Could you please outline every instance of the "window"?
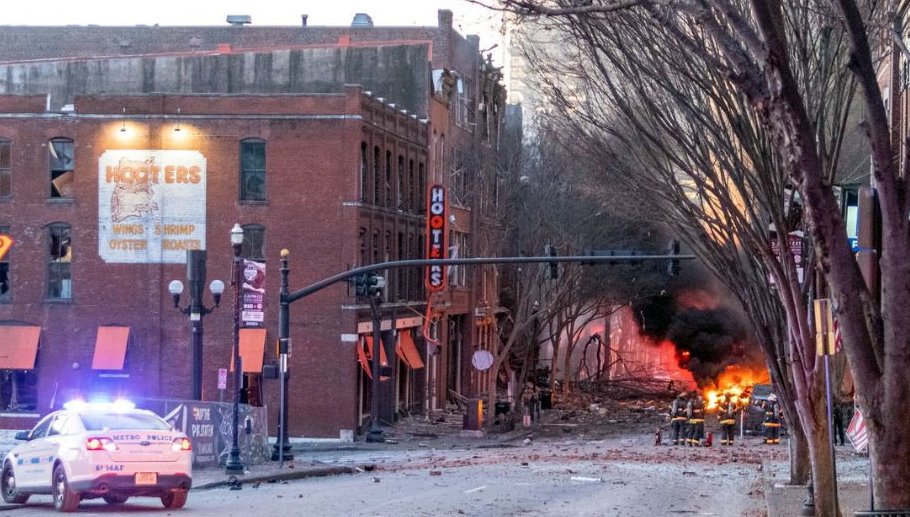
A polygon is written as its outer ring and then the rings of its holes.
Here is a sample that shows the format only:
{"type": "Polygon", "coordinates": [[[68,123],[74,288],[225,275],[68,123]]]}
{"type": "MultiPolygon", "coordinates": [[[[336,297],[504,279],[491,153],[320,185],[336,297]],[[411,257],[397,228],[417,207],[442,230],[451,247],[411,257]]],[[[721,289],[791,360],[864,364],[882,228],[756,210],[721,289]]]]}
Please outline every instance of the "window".
{"type": "Polygon", "coordinates": [[[34,370],[6,370],[6,375],[0,375],[0,410],[8,412],[34,412],[37,408],[37,376],[34,370]]]}
{"type": "Polygon", "coordinates": [[[369,259],[367,249],[368,249],[366,239],[367,232],[366,228],[361,227],[359,231],[360,260],[359,265],[366,265],[369,263],[369,259]]]}
{"type": "MultiPolygon", "coordinates": [[[[9,301],[11,296],[10,262],[9,259],[10,256],[8,252],[0,261],[0,303],[9,301]]],[[[7,226],[0,226],[0,235],[9,235],[11,229],[7,226]]]]}
{"type": "Polygon", "coordinates": [[[398,173],[397,181],[396,206],[398,210],[405,210],[405,199],[406,201],[405,192],[406,189],[405,184],[406,176],[404,164],[404,156],[400,155],[399,154],[398,159],[397,175],[398,173]]]}
{"type": "Polygon", "coordinates": [[[0,140],[0,199],[11,197],[11,155],[10,142],[5,140],[0,140]]]}
{"type": "Polygon", "coordinates": [[[265,249],[265,228],[259,225],[251,225],[243,225],[243,241],[241,247],[241,257],[249,259],[262,261],[266,258],[265,249]]]}
{"type": "Polygon", "coordinates": [[[408,209],[413,212],[419,206],[418,193],[415,182],[415,176],[414,161],[409,159],[408,184],[407,182],[408,198],[408,209]]]}
{"type": "Polygon", "coordinates": [[[70,300],[72,296],[72,280],[71,263],[73,254],[71,241],[70,226],[63,224],[54,224],[49,226],[49,244],[48,285],[47,298],[53,300],[70,300]]]}
{"type": "Polygon", "coordinates": [[[68,418],[65,414],[61,414],[56,417],[50,426],[47,436],[61,435],[66,434],[67,426],[67,422],[68,418]]]}
{"type": "Polygon", "coordinates": [[[426,182],[425,167],[423,163],[419,163],[418,170],[417,186],[418,188],[418,203],[417,208],[419,214],[424,215],[426,212],[426,205],[425,201],[426,191],[426,187],[425,180],[426,182]]]}
{"type": "Polygon", "coordinates": [[[359,198],[362,203],[366,203],[368,199],[369,185],[369,174],[368,151],[368,146],[366,142],[362,142],[361,146],[360,165],[360,183],[359,187],[360,191],[359,198]]]}
{"type": "Polygon", "coordinates": [[[392,207],[392,187],[393,183],[392,160],[392,151],[386,151],[386,159],[385,182],[385,189],[384,206],[388,207],[392,207]]]}
{"type": "Polygon", "coordinates": [[[373,204],[379,204],[381,197],[381,158],[379,146],[374,147],[373,160],[373,169],[374,176],[373,178],[374,188],[372,200],[373,204]]]}
{"type": "Polygon", "coordinates": [[[241,200],[248,201],[266,201],[266,146],[264,140],[248,139],[240,142],[241,182],[241,200]]]}
{"type": "Polygon", "coordinates": [[[74,179],[74,144],[72,140],[63,138],[57,138],[50,141],[48,145],[49,157],[49,164],[51,189],[51,198],[72,198],[74,179]]]}
{"type": "Polygon", "coordinates": [[[45,437],[52,421],[55,417],[55,415],[48,415],[35,426],[31,431],[29,435],[29,439],[31,440],[45,437]]]}

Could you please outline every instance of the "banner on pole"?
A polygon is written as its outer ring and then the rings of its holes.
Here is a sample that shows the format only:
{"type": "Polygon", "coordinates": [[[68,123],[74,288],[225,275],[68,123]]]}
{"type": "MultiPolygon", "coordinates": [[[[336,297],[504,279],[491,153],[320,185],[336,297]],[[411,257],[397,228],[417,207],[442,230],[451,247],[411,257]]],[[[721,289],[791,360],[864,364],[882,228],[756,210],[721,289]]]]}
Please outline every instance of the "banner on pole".
{"type": "Polygon", "coordinates": [[[863,452],[867,449],[868,443],[868,435],[867,430],[863,416],[859,408],[856,408],[853,417],[850,422],[846,431],[846,435],[857,452],[863,452]]]}

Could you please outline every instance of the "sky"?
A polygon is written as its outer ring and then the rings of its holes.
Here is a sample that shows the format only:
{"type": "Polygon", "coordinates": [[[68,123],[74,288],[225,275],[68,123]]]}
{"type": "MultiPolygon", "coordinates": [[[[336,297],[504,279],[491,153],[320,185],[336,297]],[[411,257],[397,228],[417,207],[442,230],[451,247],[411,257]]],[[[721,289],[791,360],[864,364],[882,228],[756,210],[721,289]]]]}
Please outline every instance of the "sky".
{"type": "Polygon", "coordinates": [[[294,2],[286,0],[158,0],[137,2],[120,0],[3,0],[3,7],[0,11],[0,25],[127,25],[225,25],[227,14],[251,16],[253,25],[280,26],[300,26],[302,14],[308,14],[308,24],[313,26],[328,25],[332,26],[349,25],[355,13],[363,12],[370,15],[377,26],[437,26],[437,9],[448,9],[453,12],[455,28],[464,35],[477,34],[481,39],[481,50],[497,43],[498,14],[462,0],[331,0],[294,2]]]}

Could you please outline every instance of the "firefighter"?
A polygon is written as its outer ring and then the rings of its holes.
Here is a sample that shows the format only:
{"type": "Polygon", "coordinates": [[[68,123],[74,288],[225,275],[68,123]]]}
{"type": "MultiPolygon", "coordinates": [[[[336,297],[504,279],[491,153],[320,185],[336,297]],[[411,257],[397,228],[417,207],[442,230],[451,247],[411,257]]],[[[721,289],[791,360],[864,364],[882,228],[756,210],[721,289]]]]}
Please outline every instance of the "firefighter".
{"type": "Polygon", "coordinates": [[[673,445],[685,445],[687,436],[686,430],[687,413],[686,415],[687,403],[687,392],[680,392],[671,404],[670,412],[671,424],[673,435],[673,445]]]}
{"type": "Polygon", "coordinates": [[[721,428],[721,445],[733,445],[735,432],[736,414],[738,409],[736,404],[733,400],[729,393],[725,393],[718,409],[718,416],[721,428]]]}
{"type": "Polygon", "coordinates": [[[703,399],[696,391],[692,391],[687,406],[687,419],[688,428],[686,444],[690,446],[700,446],[704,437],[704,414],[705,408],[703,399]]]}
{"type": "Polygon", "coordinates": [[[778,404],[776,395],[772,393],[769,395],[767,400],[762,403],[762,407],[765,412],[763,425],[765,435],[764,444],[776,444],[780,443],[780,431],[782,411],[780,405],[778,404]]]}

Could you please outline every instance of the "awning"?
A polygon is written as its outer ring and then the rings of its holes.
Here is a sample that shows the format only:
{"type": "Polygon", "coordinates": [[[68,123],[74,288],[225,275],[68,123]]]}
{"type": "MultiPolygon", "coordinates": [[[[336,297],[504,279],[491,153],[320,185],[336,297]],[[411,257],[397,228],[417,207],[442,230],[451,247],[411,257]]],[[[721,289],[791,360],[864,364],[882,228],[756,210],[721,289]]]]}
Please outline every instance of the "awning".
{"type": "Polygon", "coordinates": [[[372,374],[370,366],[369,360],[366,353],[364,349],[364,344],[358,340],[356,348],[357,350],[357,355],[358,361],[361,366],[368,377],[372,379],[372,374]]]}
{"type": "MultiPolygon", "coordinates": [[[[242,369],[243,373],[261,373],[263,367],[265,342],[266,336],[266,329],[243,328],[239,330],[239,351],[241,359],[242,369]]],[[[233,356],[232,354],[230,370],[233,371],[233,356]]]]}
{"type": "Polygon", "coordinates": [[[97,330],[97,334],[92,363],[92,370],[123,370],[129,335],[130,327],[120,326],[100,326],[97,330]]]}
{"type": "Polygon", "coordinates": [[[29,370],[34,368],[41,328],[37,326],[2,326],[0,332],[0,369],[29,370]]]}
{"type": "Polygon", "coordinates": [[[404,331],[399,333],[399,342],[395,349],[397,354],[411,369],[419,369],[424,367],[424,363],[414,342],[410,331],[404,331]]]}
{"type": "MultiPolygon", "coordinates": [[[[373,348],[373,341],[372,336],[366,336],[365,339],[367,349],[366,356],[367,359],[372,360],[373,348]]],[[[388,366],[389,364],[386,352],[384,347],[380,346],[380,362],[382,367],[388,366]]]]}

